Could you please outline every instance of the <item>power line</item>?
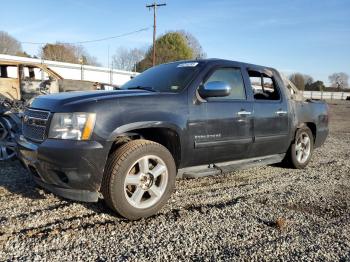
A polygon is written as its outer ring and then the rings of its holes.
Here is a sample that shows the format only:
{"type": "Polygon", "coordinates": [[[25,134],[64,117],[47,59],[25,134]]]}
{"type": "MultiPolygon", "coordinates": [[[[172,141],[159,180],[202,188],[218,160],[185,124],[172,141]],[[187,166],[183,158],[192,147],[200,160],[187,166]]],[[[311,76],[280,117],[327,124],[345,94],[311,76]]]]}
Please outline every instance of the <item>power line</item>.
{"type": "Polygon", "coordinates": [[[153,57],[152,62],[154,67],[156,63],[156,13],[157,7],[166,6],[166,3],[160,4],[159,4],[155,2],[153,4],[147,5],[145,6],[150,9],[153,8],[154,21],[153,28],[153,57]]]}
{"type": "MultiPolygon", "coordinates": [[[[98,39],[90,40],[75,42],[67,43],[69,42],[64,42],[62,43],[69,44],[84,44],[88,43],[99,42],[109,40],[126,36],[138,33],[149,30],[152,27],[148,27],[144,28],[141,28],[141,29],[125,33],[119,35],[102,38],[98,39]]],[[[48,43],[46,42],[37,42],[23,41],[22,44],[42,45],[44,45],[48,43]]]]}

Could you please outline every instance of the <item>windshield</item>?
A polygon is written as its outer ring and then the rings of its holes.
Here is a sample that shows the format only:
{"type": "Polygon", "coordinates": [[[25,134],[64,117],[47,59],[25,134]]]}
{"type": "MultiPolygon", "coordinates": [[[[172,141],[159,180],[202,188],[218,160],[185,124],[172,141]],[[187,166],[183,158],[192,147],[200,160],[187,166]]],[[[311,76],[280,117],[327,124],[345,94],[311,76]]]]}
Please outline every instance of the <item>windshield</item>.
{"type": "Polygon", "coordinates": [[[149,69],[142,73],[137,76],[123,85],[120,89],[142,89],[150,91],[163,92],[173,92],[177,93],[184,89],[190,82],[199,70],[201,66],[201,62],[177,62],[175,63],[163,64],[149,69]]]}

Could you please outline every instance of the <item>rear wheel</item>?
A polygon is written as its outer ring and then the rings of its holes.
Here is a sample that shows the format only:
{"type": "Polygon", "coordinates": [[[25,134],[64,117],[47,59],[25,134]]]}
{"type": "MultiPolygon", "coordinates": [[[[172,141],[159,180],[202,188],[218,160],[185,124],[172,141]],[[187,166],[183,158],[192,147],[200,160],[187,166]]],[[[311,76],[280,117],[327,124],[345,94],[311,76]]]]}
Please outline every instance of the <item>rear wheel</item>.
{"type": "Polygon", "coordinates": [[[163,146],[157,143],[146,140],[135,140],[125,144],[118,149],[109,157],[102,185],[102,190],[105,200],[109,207],[124,217],[133,220],[154,215],[167,202],[175,186],[176,169],[174,160],[170,152],[163,146]]]}
{"type": "Polygon", "coordinates": [[[308,127],[301,127],[303,128],[298,129],[296,133],[295,139],[293,144],[291,145],[289,155],[288,153],[287,157],[292,167],[299,169],[305,168],[310,161],[312,156],[314,143],[314,139],[313,135],[311,131],[308,127]]]}

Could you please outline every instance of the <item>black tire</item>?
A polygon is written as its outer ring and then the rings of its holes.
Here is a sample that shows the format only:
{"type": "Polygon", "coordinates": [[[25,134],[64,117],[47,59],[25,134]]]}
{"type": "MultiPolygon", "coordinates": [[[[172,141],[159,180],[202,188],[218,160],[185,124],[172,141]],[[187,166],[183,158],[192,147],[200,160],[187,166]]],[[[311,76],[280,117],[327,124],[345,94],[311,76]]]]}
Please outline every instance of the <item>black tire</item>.
{"type": "Polygon", "coordinates": [[[4,161],[13,159],[16,157],[16,153],[15,132],[15,128],[16,124],[11,118],[2,116],[0,114],[0,142],[2,143],[0,146],[0,161],[4,161]]]}
{"type": "Polygon", "coordinates": [[[296,131],[295,139],[294,140],[290,147],[284,160],[284,162],[286,165],[296,169],[302,169],[306,167],[311,160],[313,154],[314,144],[314,137],[311,131],[308,127],[304,126],[303,126],[296,131]],[[306,136],[309,138],[310,146],[310,150],[308,155],[306,159],[303,161],[298,160],[297,153],[297,145],[300,138],[301,140],[301,136],[306,136]]]}
{"type": "MultiPolygon", "coordinates": [[[[170,152],[163,146],[154,142],[146,140],[133,140],[123,145],[110,155],[107,162],[102,183],[101,190],[105,200],[108,206],[122,216],[128,219],[133,220],[151,216],[158,212],[169,199],[175,187],[176,171],[176,166],[173,158],[170,152]],[[159,200],[151,206],[144,208],[137,208],[132,205],[127,198],[128,196],[128,192],[124,183],[126,183],[126,177],[130,171],[135,169],[139,159],[147,156],[155,156],[162,160],[167,170],[167,178],[165,183],[164,190],[159,200]]],[[[148,194],[151,198],[151,194],[146,193],[147,198],[148,194]]],[[[142,198],[146,196],[144,194],[142,198]]]]}

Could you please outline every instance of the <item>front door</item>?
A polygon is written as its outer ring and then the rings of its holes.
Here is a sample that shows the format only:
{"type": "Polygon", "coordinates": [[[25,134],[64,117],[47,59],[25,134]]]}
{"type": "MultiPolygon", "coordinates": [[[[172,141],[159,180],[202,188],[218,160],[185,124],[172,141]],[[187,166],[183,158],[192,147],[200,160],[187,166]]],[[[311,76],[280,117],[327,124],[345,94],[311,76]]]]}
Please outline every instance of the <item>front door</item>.
{"type": "Polygon", "coordinates": [[[206,122],[206,135],[202,137],[195,142],[195,147],[199,149],[203,149],[208,151],[208,163],[218,163],[238,159],[242,159],[247,157],[252,144],[253,134],[253,105],[252,101],[248,101],[242,75],[240,68],[223,67],[214,69],[204,80],[203,83],[204,84],[214,81],[222,81],[228,83],[231,88],[231,94],[226,97],[216,97],[208,98],[206,102],[199,105],[204,107],[206,122]]]}

